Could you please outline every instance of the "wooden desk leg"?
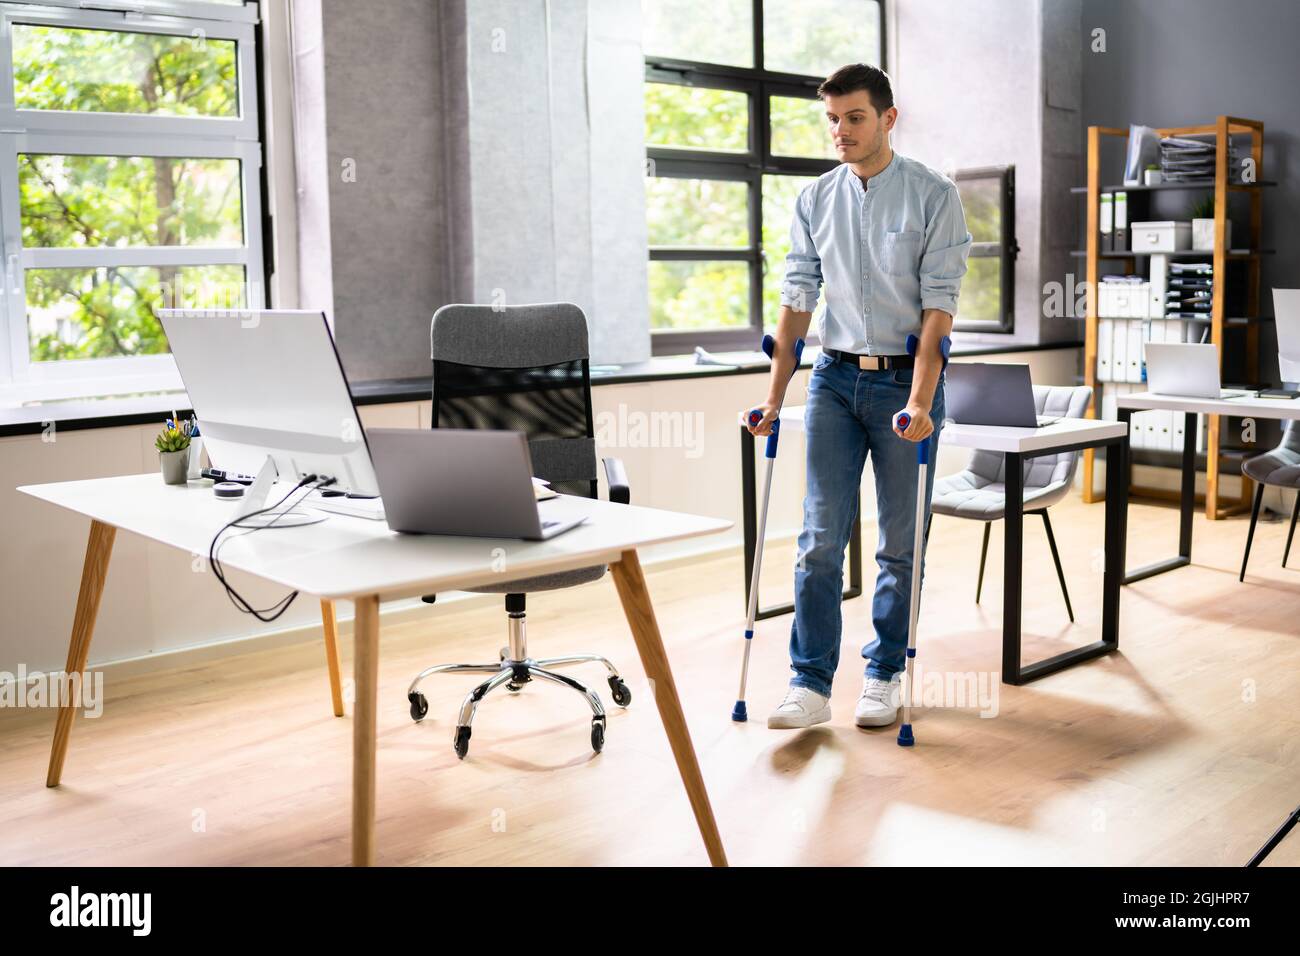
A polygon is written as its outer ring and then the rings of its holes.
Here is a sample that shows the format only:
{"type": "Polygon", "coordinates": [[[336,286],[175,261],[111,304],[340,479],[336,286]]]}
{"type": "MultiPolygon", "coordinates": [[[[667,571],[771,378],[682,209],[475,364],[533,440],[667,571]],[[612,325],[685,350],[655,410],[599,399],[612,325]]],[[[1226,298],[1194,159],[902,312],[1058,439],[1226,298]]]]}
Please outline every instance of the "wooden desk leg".
{"type": "Polygon", "coordinates": [[[711,863],[715,866],[727,866],[725,853],[687,726],[637,554],[630,550],[623,553],[619,561],[611,565],[612,575],[647,676],[652,682],[657,706],[711,863]]]}
{"type": "Polygon", "coordinates": [[[355,644],[354,674],[356,697],[354,708],[353,763],[352,860],[354,866],[372,866],[375,858],[374,841],[376,754],[376,718],[378,659],[379,601],[377,594],[355,600],[354,640],[355,644]]]}
{"type": "MultiPolygon", "coordinates": [[[[79,592],[70,639],[65,674],[69,678],[84,671],[117,528],[92,520],[89,534],[79,592]]],[[[47,773],[47,787],[55,787],[59,785],[77,706],[70,700],[59,709],[47,773]]]]}
{"type": "Polygon", "coordinates": [[[333,710],[335,717],[343,717],[345,713],[340,676],[340,659],[337,640],[337,624],[334,604],[331,600],[321,599],[321,607],[325,648],[333,710]]]}

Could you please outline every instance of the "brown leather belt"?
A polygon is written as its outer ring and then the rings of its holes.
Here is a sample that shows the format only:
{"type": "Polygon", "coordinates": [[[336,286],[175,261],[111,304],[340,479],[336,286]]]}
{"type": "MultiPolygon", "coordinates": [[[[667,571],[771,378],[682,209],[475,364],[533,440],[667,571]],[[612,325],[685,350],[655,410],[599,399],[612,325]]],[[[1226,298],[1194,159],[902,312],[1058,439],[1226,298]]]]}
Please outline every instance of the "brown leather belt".
{"type": "Polygon", "coordinates": [[[895,355],[865,356],[835,349],[824,349],[825,353],[832,356],[838,361],[856,365],[860,370],[884,370],[914,368],[914,357],[910,355],[895,355]]]}

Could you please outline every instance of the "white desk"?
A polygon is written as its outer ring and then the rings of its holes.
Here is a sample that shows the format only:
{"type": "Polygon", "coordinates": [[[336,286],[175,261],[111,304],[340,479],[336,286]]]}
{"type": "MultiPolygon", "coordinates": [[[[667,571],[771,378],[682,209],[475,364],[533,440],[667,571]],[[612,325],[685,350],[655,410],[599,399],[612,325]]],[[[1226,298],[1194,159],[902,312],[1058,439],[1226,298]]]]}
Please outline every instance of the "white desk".
{"type": "MultiPolygon", "coordinates": [[[[1195,440],[1197,415],[1225,415],[1287,420],[1300,418],[1300,399],[1279,400],[1254,398],[1214,399],[1164,395],[1152,392],[1142,392],[1117,396],[1117,408],[1120,421],[1127,423],[1135,412],[1159,409],[1186,413],[1181,467],[1179,552],[1177,557],[1161,560],[1126,573],[1125,584],[1130,583],[1189,564],[1191,557],[1193,518],[1195,502],[1195,440]]],[[[1207,462],[1207,478],[1212,467],[1217,477],[1217,462],[1207,462]]],[[[1207,512],[1211,506],[1207,495],[1207,512]]]]}
{"type": "MultiPolygon", "coordinates": [[[[1112,446],[1123,461],[1128,461],[1128,422],[1087,419],[1066,419],[1038,428],[969,425],[946,421],[940,432],[940,444],[1002,453],[1006,459],[1006,487],[1007,507],[1005,523],[1002,681],[1016,686],[1117,649],[1120,590],[1123,581],[1128,487],[1128,468],[1107,469],[1104,572],[1101,640],[1029,665],[1021,664],[1021,617],[1023,546],[1023,487],[1022,462],[1026,458],[1091,447],[1112,446]]],[[[746,600],[749,592],[754,542],[751,530],[756,497],[753,465],[756,439],[746,430],[743,411],[740,417],[742,437],[742,490],[745,504],[746,600]]],[[[781,409],[781,429],[803,430],[805,405],[781,409]]],[[[860,558],[851,548],[861,535],[856,522],[850,552],[850,567],[860,567],[860,558]]],[[[767,617],[794,609],[792,604],[768,610],[767,617]]],[[[860,594],[860,578],[854,581],[860,594]]]]}
{"type": "MultiPolygon", "coordinates": [[[[712,863],[725,866],[726,860],[636,552],[641,546],[724,531],[730,521],[567,496],[547,503],[557,510],[586,512],[589,522],[546,542],[529,542],[494,538],[398,535],[381,522],[332,514],[322,525],[270,530],[233,538],[222,548],[222,564],[325,599],[352,599],[355,604],[355,701],[353,757],[352,860],[357,866],[374,863],[376,708],[380,601],[451,590],[478,584],[608,563],[647,675],[684,784],[712,863]]],[[[19,491],[91,518],[91,527],[69,647],[66,673],[83,672],[116,531],[120,528],[189,552],[206,555],[213,536],[234,514],[230,503],[214,498],[208,481],[181,487],[164,486],[159,473],[22,487],[19,491]]],[[[59,711],[46,784],[58,786],[76,708],[66,707],[59,711]]]]}

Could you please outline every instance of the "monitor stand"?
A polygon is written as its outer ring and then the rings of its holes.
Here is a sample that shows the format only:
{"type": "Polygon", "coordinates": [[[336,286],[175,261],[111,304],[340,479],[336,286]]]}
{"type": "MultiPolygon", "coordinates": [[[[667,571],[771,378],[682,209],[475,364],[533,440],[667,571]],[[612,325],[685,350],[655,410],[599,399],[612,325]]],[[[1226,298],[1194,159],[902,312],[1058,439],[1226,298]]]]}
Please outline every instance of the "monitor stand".
{"type": "Polygon", "coordinates": [[[318,523],[327,519],[327,515],[315,510],[296,508],[252,514],[266,507],[266,501],[278,474],[272,458],[268,455],[253,484],[245,494],[239,508],[237,520],[239,526],[263,528],[285,528],[298,527],[318,523]]]}

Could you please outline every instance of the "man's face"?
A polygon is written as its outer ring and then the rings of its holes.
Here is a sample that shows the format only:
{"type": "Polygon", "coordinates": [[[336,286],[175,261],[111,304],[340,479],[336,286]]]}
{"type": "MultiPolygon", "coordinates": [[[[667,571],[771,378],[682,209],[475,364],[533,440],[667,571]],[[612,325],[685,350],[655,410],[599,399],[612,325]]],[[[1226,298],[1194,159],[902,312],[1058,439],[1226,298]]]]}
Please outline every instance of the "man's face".
{"type": "Polygon", "coordinates": [[[884,145],[886,135],[893,127],[898,111],[892,107],[881,114],[877,113],[866,90],[860,90],[842,95],[825,95],[824,104],[830,133],[838,158],[844,163],[858,163],[868,160],[879,152],[884,145]]]}

